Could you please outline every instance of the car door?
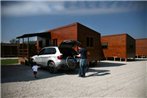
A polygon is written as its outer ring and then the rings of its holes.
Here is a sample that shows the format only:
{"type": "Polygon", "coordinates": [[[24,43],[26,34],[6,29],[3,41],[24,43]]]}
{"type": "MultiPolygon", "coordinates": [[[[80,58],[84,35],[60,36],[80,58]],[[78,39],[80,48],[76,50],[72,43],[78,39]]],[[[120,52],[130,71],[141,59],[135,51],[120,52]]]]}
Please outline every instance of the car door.
{"type": "Polygon", "coordinates": [[[36,58],[36,63],[40,65],[42,65],[42,58],[44,54],[45,50],[46,49],[42,49],[39,53],[36,58]]]}
{"type": "Polygon", "coordinates": [[[55,58],[56,49],[54,48],[46,48],[44,51],[44,55],[41,56],[41,61],[42,59],[41,63],[42,65],[47,66],[47,64],[49,60],[53,60],[54,56],[55,58]]]}

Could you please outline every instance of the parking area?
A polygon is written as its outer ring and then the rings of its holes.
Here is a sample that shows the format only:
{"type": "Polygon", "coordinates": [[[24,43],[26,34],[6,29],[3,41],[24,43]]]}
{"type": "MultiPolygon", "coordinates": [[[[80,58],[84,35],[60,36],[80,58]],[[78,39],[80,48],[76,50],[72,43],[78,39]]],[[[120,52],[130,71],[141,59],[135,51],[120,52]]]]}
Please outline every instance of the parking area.
{"type": "Polygon", "coordinates": [[[31,68],[30,66],[20,65],[6,65],[1,67],[1,81],[2,93],[1,91],[2,98],[56,98],[80,98],[84,97],[89,98],[97,98],[104,97],[102,98],[111,97],[115,97],[127,98],[125,97],[134,98],[146,98],[147,78],[146,73],[147,75],[147,59],[138,59],[135,61],[126,62],[110,61],[103,61],[99,62],[97,66],[93,67],[90,67],[87,73],[85,78],[78,77],[78,70],[77,68],[75,72],[66,71],[62,70],[55,74],[51,74],[48,70],[44,69],[39,69],[38,75],[38,79],[34,79],[31,68]]]}

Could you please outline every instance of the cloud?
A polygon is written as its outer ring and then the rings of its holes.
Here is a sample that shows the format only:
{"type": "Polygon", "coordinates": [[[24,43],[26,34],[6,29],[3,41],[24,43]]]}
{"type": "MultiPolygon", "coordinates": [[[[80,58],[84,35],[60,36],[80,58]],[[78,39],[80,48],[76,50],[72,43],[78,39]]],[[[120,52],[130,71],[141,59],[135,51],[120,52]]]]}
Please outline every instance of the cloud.
{"type": "Polygon", "coordinates": [[[26,16],[37,15],[41,15],[53,13],[54,11],[56,12],[60,11],[65,7],[61,4],[63,3],[57,3],[53,2],[55,3],[49,2],[51,3],[45,2],[20,2],[18,3],[9,5],[8,7],[8,5],[2,6],[2,15],[11,16],[26,16]]]}
{"type": "Polygon", "coordinates": [[[95,14],[106,14],[113,13],[126,12],[136,10],[142,10],[144,7],[144,2],[130,2],[124,1],[126,2],[116,1],[90,1],[69,1],[55,2],[51,1],[47,2],[43,1],[44,2],[33,2],[22,1],[24,2],[11,3],[13,4],[5,5],[3,3],[2,8],[2,15],[5,16],[24,16],[41,15],[63,15],[67,14],[76,15],[95,14]]]}

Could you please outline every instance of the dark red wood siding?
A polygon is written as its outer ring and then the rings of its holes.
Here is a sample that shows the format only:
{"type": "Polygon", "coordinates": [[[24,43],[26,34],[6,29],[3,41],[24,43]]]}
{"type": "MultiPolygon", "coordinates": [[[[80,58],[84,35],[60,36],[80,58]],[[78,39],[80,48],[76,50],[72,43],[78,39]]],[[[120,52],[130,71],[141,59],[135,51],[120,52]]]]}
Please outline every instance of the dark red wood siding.
{"type": "Polygon", "coordinates": [[[57,45],[58,45],[64,40],[77,40],[81,42],[83,46],[87,48],[90,53],[89,59],[92,60],[97,60],[101,59],[102,50],[101,47],[100,37],[100,33],[97,32],[79,23],[74,23],[72,24],[58,28],[48,31],[51,32],[51,40],[54,41],[52,40],[57,39],[57,45]],[[91,48],[89,45],[88,47],[87,45],[87,40],[89,37],[89,40],[93,40],[88,43],[91,45],[92,44],[91,48]]]}
{"type": "Polygon", "coordinates": [[[136,40],[130,36],[128,35],[126,35],[126,38],[127,42],[126,40],[127,49],[126,47],[127,55],[126,57],[129,58],[133,58],[131,57],[135,58],[136,47],[135,49],[136,45],[136,40]]]}
{"type": "Polygon", "coordinates": [[[1,46],[1,57],[17,57],[18,55],[18,53],[17,44],[8,44],[2,43],[1,46]]]}
{"type": "Polygon", "coordinates": [[[88,48],[87,49],[90,53],[89,59],[92,60],[100,60],[101,59],[101,55],[102,51],[100,39],[101,38],[100,35],[101,37],[100,33],[97,32],[87,27],[80,24],[78,24],[78,41],[80,41],[84,47],[88,48]]]}
{"type": "Polygon", "coordinates": [[[136,39],[136,56],[147,56],[147,38],[142,38],[144,39],[136,39]]]}
{"type": "Polygon", "coordinates": [[[57,45],[58,45],[64,40],[77,40],[77,25],[75,24],[71,24],[73,25],[68,25],[64,27],[58,28],[54,30],[49,31],[51,32],[51,40],[54,41],[52,40],[57,39],[57,45]]]}
{"type": "Polygon", "coordinates": [[[135,41],[132,37],[127,34],[118,34],[114,35],[102,36],[101,40],[102,44],[104,43],[108,43],[108,47],[104,49],[103,47],[104,58],[105,56],[105,58],[112,57],[125,58],[134,57],[135,55],[135,41]],[[132,45],[132,48],[130,48],[130,45],[132,45]]]}

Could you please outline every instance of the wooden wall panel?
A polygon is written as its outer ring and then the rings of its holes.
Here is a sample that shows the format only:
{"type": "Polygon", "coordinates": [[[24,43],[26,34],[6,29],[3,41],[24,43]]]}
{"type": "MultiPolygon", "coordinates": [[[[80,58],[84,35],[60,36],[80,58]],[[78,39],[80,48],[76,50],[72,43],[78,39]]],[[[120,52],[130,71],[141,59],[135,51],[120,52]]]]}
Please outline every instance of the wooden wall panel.
{"type": "Polygon", "coordinates": [[[114,35],[106,36],[102,36],[101,41],[103,43],[108,43],[108,47],[105,49],[103,49],[104,55],[104,57],[107,57],[105,58],[109,57],[113,57],[126,58],[126,35],[124,34],[120,34],[122,35],[114,35]]]}
{"type": "Polygon", "coordinates": [[[64,40],[77,40],[77,28],[76,24],[72,24],[74,25],[71,25],[61,28],[51,31],[51,40],[56,39],[57,39],[57,43],[58,45],[64,40]]]}
{"type": "Polygon", "coordinates": [[[136,56],[147,56],[147,38],[142,38],[144,39],[136,39],[136,56]]]}
{"type": "Polygon", "coordinates": [[[127,34],[115,34],[117,35],[112,35],[104,36],[101,38],[101,42],[104,43],[108,43],[108,47],[105,49],[103,49],[104,56],[105,58],[110,57],[126,58],[135,57],[135,42],[134,38],[133,38],[127,34]]]}
{"type": "Polygon", "coordinates": [[[18,53],[17,44],[3,44],[2,42],[1,47],[1,57],[17,57],[18,55],[18,53]]]}
{"type": "Polygon", "coordinates": [[[131,57],[135,58],[135,54],[136,50],[135,45],[136,47],[135,41],[136,43],[135,39],[128,35],[127,36],[127,51],[126,49],[127,53],[127,58],[133,58],[131,57]]]}
{"type": "Polygon", "coordinates": [[[85,26],[79,24],[78,27],[78,40],[81,42],[83,46],[87,48],[87,49],[90,53],[90,55],[88,59],[93,60],[100,60],[101,58],[102,51],[100,39],[101,38],[100,33],[97,32],[85,26]],[[92,47],[88,46],[87,45],[87,38],[92,38],[93,40],[93,46],[92,47]]]}

